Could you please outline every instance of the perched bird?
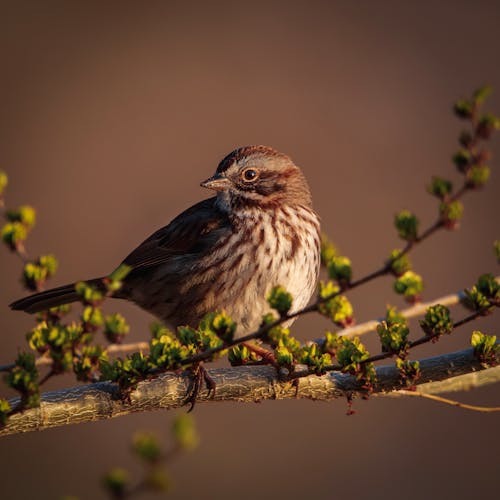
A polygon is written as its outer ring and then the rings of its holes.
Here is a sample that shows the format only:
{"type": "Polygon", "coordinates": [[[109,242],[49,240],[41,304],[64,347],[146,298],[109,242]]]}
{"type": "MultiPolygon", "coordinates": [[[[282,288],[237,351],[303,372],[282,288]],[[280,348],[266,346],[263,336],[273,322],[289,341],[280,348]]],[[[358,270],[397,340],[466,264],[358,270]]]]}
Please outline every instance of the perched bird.
{"type": "MultiPolygon", "coordinates": [[[[204,187],[216,191],[216,196],[199,202],[179,215],[169,224],[153,234],[127,256],[123,262],[132,268],[120,289],[112,296],[132,301],[170,326],[189,325],[196,327],[203,316],[210,311],[225,310],[237,323],[236,338],[258,329],[263,315],[270,310],[266,297],[273,286],[280,285],[293,295],[293,312],[305,306],[314,292],[320,265],[320,229],[319,218],[313,209],[310,191],[304,175],[289,157],[265,146],[248,146],[234,150],[222,160],[213,176],[200,184],[204,187]]],[[[32,313],[79,300],[73,284],[34,294],[12,303],[11,308],[32,313]]],[[[91,285],[104,289],[102,278],[87,281],[91,285]]]]}

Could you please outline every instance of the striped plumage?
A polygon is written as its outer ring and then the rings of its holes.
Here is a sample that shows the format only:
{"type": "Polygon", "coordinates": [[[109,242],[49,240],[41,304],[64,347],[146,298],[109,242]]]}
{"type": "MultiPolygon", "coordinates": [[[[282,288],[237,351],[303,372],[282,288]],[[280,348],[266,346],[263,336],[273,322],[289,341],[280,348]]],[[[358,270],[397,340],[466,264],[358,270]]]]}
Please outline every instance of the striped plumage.
{"type": "MultiPolygon", "coordinates": [[[[293,310],[305,306],[314,292],[320,264],[320,243],[319,220],[312,208],[310,192],[303,174],[290,158],[270,148],[262,146],[251,146],[235,150],[220,163],[214,176],[201,185],[218,192],[216,196],[200,202],[179,215],[171,223],[148,238],[123,261],[133,268],[115,297],[130,300],[171,326],[186,324],[196,326],[203,315],[211,311],[225,309],[238,324],[237,336],[241,336],[258,328],[263,314],[270,310],[265,297],[274,285],[283,285],[294,297],[293,310]]],[[[13,308],[33,312],[77,299],[70,285],[28,297],[12,304],[13,308]]]]}

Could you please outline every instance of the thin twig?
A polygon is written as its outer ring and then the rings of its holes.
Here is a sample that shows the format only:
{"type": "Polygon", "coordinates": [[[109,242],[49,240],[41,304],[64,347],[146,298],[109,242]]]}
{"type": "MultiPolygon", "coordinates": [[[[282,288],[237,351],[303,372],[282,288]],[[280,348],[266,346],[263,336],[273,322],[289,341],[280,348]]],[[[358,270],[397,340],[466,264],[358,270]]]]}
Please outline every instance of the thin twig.
{"type": "Polygon", "coordinates": [[[405,396],[418,397],[428,399],[445,404],[469,410],[481,412],[496,412],[500,411],[500,407],[486,407],[473,405],[456,401],[431,394],[422,393],[417,391],[402,390],[395,392],[391,395],[397,396],[401,395],[405,396]]]}

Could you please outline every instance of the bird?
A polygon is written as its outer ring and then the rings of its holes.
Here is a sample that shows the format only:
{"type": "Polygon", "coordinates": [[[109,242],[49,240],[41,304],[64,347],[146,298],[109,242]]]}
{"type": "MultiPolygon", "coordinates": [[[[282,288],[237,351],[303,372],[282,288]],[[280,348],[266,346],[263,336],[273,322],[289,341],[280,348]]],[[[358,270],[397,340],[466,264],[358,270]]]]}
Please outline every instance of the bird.
{"type": "MultiPolygon", "coordinates": [[[[274,286],[283,286],[293,296],[292,313],[306,306],[315,291],[320,268],[320,220],[312,205],[312,196],[305,176],[289,157],[268,146],[253,145],[237,148],[222,159],[213,176],[202,182],[201,186],[215,192],[214,196],[197,203],[173,219],[169,224],[155,232],[127,256],[122,263],[130,267],[130,272],[123,280],[121,288],[112,293],[112,297],[130,301],[152,314],[167,326],[173,328],[183,325],[197,327],[201,319],[209,312],[224,311],[237,323],[235,338],[244,336],[258,329],[264,314],[272,311],[266,298],[274,286]]],[[[34,313],[79,300],[74,283],[33,294],[10,304],[11,309],[34,313]]],[[[103,278],[85,280],[90,285],[104,291],[103,278]]]]}

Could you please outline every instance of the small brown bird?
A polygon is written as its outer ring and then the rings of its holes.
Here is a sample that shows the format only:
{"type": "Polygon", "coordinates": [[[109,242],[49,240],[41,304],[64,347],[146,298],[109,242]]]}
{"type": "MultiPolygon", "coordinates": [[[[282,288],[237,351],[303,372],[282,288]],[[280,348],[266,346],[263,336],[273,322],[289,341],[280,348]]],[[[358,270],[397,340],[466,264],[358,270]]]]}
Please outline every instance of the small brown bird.
{"type": "MultiPolygon", "coordinates": [[[[149,237],[122,261],[132,268],[114,297],[132,301],[170,326],[189,325],[196,327],[206,313],[223,309],[238,323],[236,338],[258,329],[263,315],[270,310],[266,297],[273,286],[281,285],[294,296],[292,312],[305,306],[314,292],[320,265],[320,231],[319,218],[313,209],[309,187],[301,171],[289,157],[265,146],[247,146],[235,150],[223,159],[212,177],[200,184],[217,192],[216,196],[199,202],[175,218],[172,222],[149,237]]],[[[34,313],[78,300],[73,283],[26,297],[11,304],[13,309],[34,313]]],[[[102,278],[87,281],[92,285],[103,288],[102,278]]]]}

